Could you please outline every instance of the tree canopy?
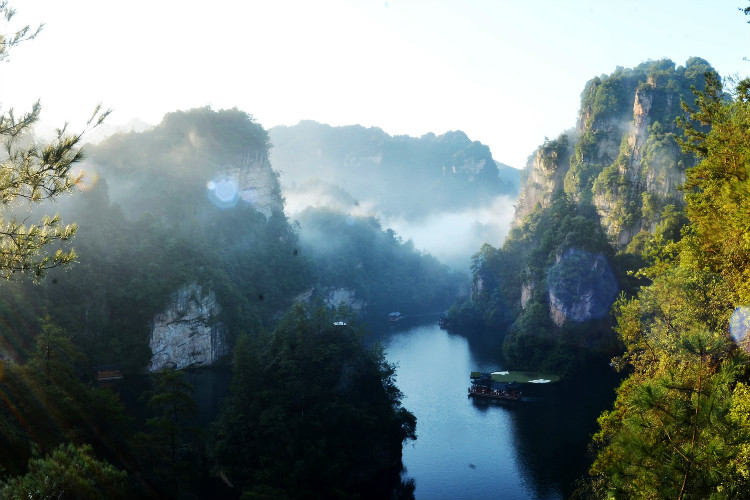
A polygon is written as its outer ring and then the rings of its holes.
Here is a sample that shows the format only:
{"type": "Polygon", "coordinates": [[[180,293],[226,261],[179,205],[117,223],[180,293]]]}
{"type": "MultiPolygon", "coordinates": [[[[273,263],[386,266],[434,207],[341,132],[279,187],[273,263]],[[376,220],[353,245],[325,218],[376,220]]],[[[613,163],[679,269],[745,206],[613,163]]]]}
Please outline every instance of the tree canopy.
{"type": "Polygon", "coordinates": [[[746,212],[750,185],[750,161],[747,135],[750,106],[747,91],[750,81],[739,82],[729,99],[715,74],[707,73],[705,90],[696,90],[695,106],[684,106],[688,114],[681,122],[687,131],[682,147],[698,156],[698,165],[687,171],[686,194],[686,214],[689,221],[680,242],[663,241],[656,249],[652,265],[641,272],[652,281],[633,298],[622,298],[616,306],[617,332],[627,350],[612,362],[630,374],[618,389],[614,408],[600,416],[601,431],[593,438],[598,454],[591,471],[590,496],[596,498],[701,498],[724,499],[746,498],[750,480],[750,430],[747,413],[750,403],[746,321],[742,319],[750,298],[747,285],[750,263],[747,257],[750,229],[746,212]]]}

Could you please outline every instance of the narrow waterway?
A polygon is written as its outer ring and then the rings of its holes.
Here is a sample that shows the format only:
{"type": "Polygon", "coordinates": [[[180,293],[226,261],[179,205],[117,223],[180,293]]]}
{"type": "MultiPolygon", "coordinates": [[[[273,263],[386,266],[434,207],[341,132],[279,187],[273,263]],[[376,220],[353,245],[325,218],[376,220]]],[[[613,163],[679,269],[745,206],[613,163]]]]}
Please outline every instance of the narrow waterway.
{"type": "Polygon", "coordinates": [[[433,324],[400,324],[395,328],[374,336],[385,346],[388,360],[398,366],[396,383],[404,394],[403,405],[416,415],[418,440],[405,444],[403,458],[407,476],[416,482],[416,500],[461,499],[561,499],[571,492],[575,479],[585,474],[590,458],[586,450],[591,434],[597,430],[596,417],[613,402],[616,376],[607,369],[601,369],[578,380],[533,387],[521,402],[478,403],[466,396],[471,370],[498,371],[502,369],[499,342],[479,334],[469,337],[452,334],[433,324]]]}

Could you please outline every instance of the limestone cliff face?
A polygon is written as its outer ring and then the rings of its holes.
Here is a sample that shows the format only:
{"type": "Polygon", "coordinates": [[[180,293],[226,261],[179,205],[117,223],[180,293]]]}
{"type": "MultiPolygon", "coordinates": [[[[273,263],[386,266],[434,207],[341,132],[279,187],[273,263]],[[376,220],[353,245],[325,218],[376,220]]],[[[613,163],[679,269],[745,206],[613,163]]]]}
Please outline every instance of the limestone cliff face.
{"type": "Polygon", "coordinates": [[[294,303],[310,303],[314,300],[318,299],[322,299],[326,306],[331,308],[335,308],[343,304],[352,312],[358,314],[367,314],[368,302],[358,297],[354,289],[345,287],[333,288],[317,287],[313,286],[296,296],[293,300],[294,303]]]}
{"type": "MultiPolygon", "coordinates": [[[[674,120],[683,114],[680,103],[694,101],[691,87],[702,89],[704,73],[712,70],[707,61],[691,57],[684,66],[676,67],[671,60],[650,61],[632,69],[619,68],[612,75],[596,77],[589,81],[581,95],[581,105],[575,127],[553,140],[545,140],[529,161],[513,221],[515,227],[524,229],[523,219],[536,210],[549,207],[558,194],[564,193],[570,202],[578,203],[585,209],[594,206],[603,230],[617,249],[624,250],[641,231],[654,233],[661,221],[666,208],[672,205],[678,212],[684,204],[683,194],[678,188],[685,182],[685,171],[695,159],[682,154],[676,139],[681,133],[674,120]]],[[[553,284],[547,275],[548,295],[546,299],[550,317],[558,327],[568,321],[585,321],[603,313],[611,305],[601,298],[611,299],[618,288],[613,279],[606,280],[596,274],[604,263],[601,259],[590,261],[579,260],[553,284]],[[581,279],[581,275],[588,275],[591,279],[581,279]]],[[[539,291],[544,279],[538,275],[523,283],[515,300],[519,300],[522,310],[526,310],[534,289],[539,291]]],[[[586,235],[571,234],[571,241],[586,240],[586,235]]],[[[575,246],[563,246],[552,251],[565,251],[575,246]]],[[[536,231],[532,225],[523,230],[536,231]]]]}
{"type": "Polygon", "coordinates": [[[582,102],[575,130],[568,131],[553,141],[547,141],[537,151],[527,168],[528,176],[516,206],[514,221],[516,226],[538,206],[546,208],[556,192],[563,191],[573,200],[593,203],[602,219],[602,225],[619,247],[625,247],[640,230],[653,231],[660,220],[661,209],[670,204],[680,206],[683,194],[677,189],[685,180],[684,158],[673,136],[677,131],[673,123],[676,115],[680,113],[680,99],[675,81],[682,82],[678,71],[676,76],[667,77],[658,72],[648,76],[630,75],[616,86],[619,95],[612,96],[614,86],[598,78],[589,82],[582,96],[582,102]],[[600,110],[601,93],[616,102],[611,109],[600,110]]]}
{"type": "Polygon", "coordinates": [[[358,313],[366,311],[366,302],[363,300],[357,297],[354,290],[347,288],[337,288],[327,292],[325,295],[325,303],[330,307],[336,307],[342,304],[342,303],[353,312],[358,313]]]}
{"type": "Polygon", "coordinates": [[[668,204],[681,204],[683,194],[677,189],[685,180],[684,168],[680,166],[681,151],[675,142],[663,136],[661,125],[655,130],[650,126],[655,122],[652,110],[656,108],[669,114],[674,106],[675,96],[658,88],[651,78],[645,85],[639,86],[634,95],[632,120],[627,130],[622,134],[620,152],[614,163],[598,177],[593,186],[593,201],[602,219],[602,223],[618,246],[625,247],[640,230],[653,231],[659,219],[656,211],[668,204]],[[628,207],[638,207],[635,211],[628,207]]]}
{"type": "Polygon", "coordinates": [[[150,342],[152,358],[147,370],[151,372],[158,371],[167,366],[173,366],[179,369],[211,365],[229,353],[226,328],[221,322],[216,319],[221,310],[212,291],[205,294],[201,287],[194,283],[180,288],[175,294],[171,303],[166,309],[154,317],[150,342]]]}
{"type": "Polygon", "coordinates": [[[237,199],[250,204],[258,211],[262,213],[268,218],[274,212],[283,212],[283,203],[280,193],[280,188],[277,177],[271,166],[265,151],[253,150],[234,161],[227,164],[220,170],[216,185],[218,190],[221,182],[229,186],[226,195],[231,201],[237,199]]]}
{"type": "Polygon", "coordinates": [[[561,326],[567,321],[581,322],[606,315],[618,291],[616,279],[605,257],[599,254],[591,254],[572,249],[557,256],[555,265],[550,269],[547,275],[549,311],[550,317],[557,326],[561,326]]]}
{"type": "Polygon", "coordinates": [[[538,148],[533,158],[527,166],[529,174],[519,196],[518,202],[515,206],[514,225],[518,226],[525,216],[531,213],[537,206],[544,208],[548,206],[554,194],[563,189],[565,177],[569,169],[570,152],[567,146],[567,137],[563,140],[561,136],[558,142],[548,143],[538,148]]]}

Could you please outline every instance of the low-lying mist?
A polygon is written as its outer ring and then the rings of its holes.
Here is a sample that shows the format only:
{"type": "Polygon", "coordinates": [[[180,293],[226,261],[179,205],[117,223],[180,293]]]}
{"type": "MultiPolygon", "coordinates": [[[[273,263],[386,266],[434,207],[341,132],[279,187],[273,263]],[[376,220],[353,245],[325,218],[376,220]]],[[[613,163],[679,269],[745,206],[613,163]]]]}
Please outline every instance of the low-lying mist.
{"type": "Polygon", "coordinates": [[[513,198],[502,195],[498,196],[487,206],[456,211],[437,211],[433,208],[426,216],[415,221],[400,217],[387,217],[374,211],[374,203],[368,200],[358,201],[336,186],[324,183],[318,182],[284,190],[287,215],[292,219],[307,207],[319,208],[324,207],[355,216],[373,216],[379,219],[384,229],[392,229],[404,240],[412,240],[415,248],[430,254],[457,271],[468,271],[472,255],[478,251],[485,242],[497,247],[501,246],[509,230],[514,213],[513,198]]]}
{"type": "Polygon", "coordinates": [[[514,214],[514,199],[502,195],[497,197],[486,207],[467,209],[462,211],[435,213],[418,222],[410,222],[403,219],[382,219],[383,226],[391,228],[405,239],[411,239],[417,249],[424,250],[456,270],[469,270],[471,256],[477,252],[485,242],[497,247],[501,246],[509,230],[514,214]]]}

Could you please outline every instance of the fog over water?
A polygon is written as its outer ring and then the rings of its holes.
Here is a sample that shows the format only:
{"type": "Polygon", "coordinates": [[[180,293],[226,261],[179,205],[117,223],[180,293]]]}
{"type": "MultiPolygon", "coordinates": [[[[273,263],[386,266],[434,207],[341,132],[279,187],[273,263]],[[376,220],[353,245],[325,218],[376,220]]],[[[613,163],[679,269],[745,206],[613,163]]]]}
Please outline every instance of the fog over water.
{"type": "Polygon", "coordinates": [[[308,207],[326,207],[355,216],[373,216],[379,219],[384,229],[393,229],[404,241],[412,240],[416,249],[430,254],[456,270],[468,270],[472,255],[478,251],[485,242],[497,247],[501,246],[510,228],[514,213],[513,198],[501,195],[495,198],[490,205],[478,208],[469,208],[455,212],[435,211],[422,218],[415,220],[408,220],[403,217],[389,217],[378,213],[374,208],[375,202],[369,201],[355,202],[338,198],[319,192],[294,190],[282,192],[286,199],[285,213],[292,219],[300,212],[308,207]]]}
{"type": "Polygon", "coordinates": [[[515,200],[506,196],[498,196],[490,206],[454,212],[439,212],[430,215],[423,220],[412,222],[401,219],[385,219],[382,224],[393,229],[405,239],[411,239],[417,249],[424,250],[457,270],[468,269],[472,255],[478,251],[485,242],[497,247],[501,246],[508,232],[513,218],[514,210],[513,204],[515,200]]]}

